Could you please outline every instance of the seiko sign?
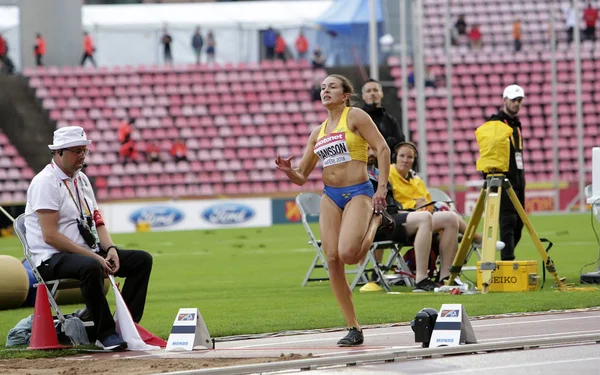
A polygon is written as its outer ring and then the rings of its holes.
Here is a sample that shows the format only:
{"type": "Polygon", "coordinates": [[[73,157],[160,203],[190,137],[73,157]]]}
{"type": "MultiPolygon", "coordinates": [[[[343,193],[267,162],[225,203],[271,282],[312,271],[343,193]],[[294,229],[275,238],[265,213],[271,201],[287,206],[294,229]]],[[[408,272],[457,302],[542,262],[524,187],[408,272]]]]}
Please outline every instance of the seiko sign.
{"type": "Polygon", "coordinates": [[[220,204],[211,206],[207,208],[201,213],[201,217],[208,222],[215,224],[224,224],[228,225],[235,224],[240,224],[248,221],[255,216],[255,212],[253,208],[247,205],[230,203],[232,204],[220,204]]]}
{"type": "Polygon", "coordinates": [[[153,207],[149,207],[136,210],[130,216],[130,220],[135,224],[142,222],[149,222],[151,226],[155,228],[162,227],[169,227],[183,220],[184,216],[184,213],[176,208],[164,206],[155,206],[153,207]]]}
{"type": "Polygon", "coordinates": [[[497,277],[492,277],[492,283],[501,284],[516,284],[518,280],[517,281],[517,277],[513,276],[495,276],[497,277]]]}

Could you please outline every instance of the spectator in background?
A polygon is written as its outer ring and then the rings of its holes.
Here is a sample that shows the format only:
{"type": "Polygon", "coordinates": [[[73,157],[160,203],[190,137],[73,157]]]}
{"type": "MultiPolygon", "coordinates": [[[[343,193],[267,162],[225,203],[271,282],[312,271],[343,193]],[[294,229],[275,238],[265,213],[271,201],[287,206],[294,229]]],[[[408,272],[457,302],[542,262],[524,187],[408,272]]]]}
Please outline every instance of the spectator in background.
{"type": "Polygon", "coordinates": [[[84,67],[85,61],[89,59],[94,67],[96,67],[96,64],[92,54],[94,54],[96,49],[95,49],[91,36],[86,32],[84,32],[84,47],[83,45],[84,51],[80,65],[84,67]]]}
{"type": "Polygon", "coordinates": [[[201,58],[201,52],[204,44],[204,40],[202,36],[200,31],[200,27],[197,27],[194,34],[192,38],[192,45],[196,58],[196,64],[200,64],[201,58]]]}
{"type": "Polygon", "coordinates": [[[595,41],[596,39],[595,31],[597,22],[599,17],[598,10],[592,7],[592,2],[588,0],[588,5],[583,14],[583,18],[585,22],[586,26],[584,33],[585,39],[588,40],[595,41]]]}
{"type": "Polygon", "coordinates": [[[430,68],[426,66],[424,69],[425,81],[425,87],[430,87],[435,88],[437,85],[437,78],[435,74],[430,68]]]}
{"type": "Polygon", "coordinates": [[[390,150],[393,150],[395,145],[405,141],[405,136],[402,131],[400,124],[396,118],[387,112],[382,105],[382,101],[384,96],[381,84],[377,80],[369,79],[364,84],[362,88],[362,98],[365,104],[362,108],[369,116],[373,121],[381,134],[384,138],[390,150]]]}
{"type": "Polygon", "coordinates": [[[8,56],[8,51],[9,49],[8,44],[4,38],[0,34],[0,74],[14,74],[14,64],[8,56]]]}
{"type": "Polygon", "coordinates": [[[0,60],[7,56],[8,48],[7,42],[6,41],[0,33],[0,60]]]}
{"type": "Polygon", "coordinates": [[[171,156],[173,157],[176,162],[184,161],[188,161],[187,156],[187,147],[184,141],[180,138],[178,138],[172,145],[170,151],[171,156]]]}
{"type": "Polygon", "coordinates": [[[264,30],[263,38],[263,42],[266,52],[266,59],[271,60],[273,60],[275,56],[275,50],[277,35],[274,30],[270,26],[265,32],[264,30]]]}
{"type": "Polygon", "coordinates": [[[467,24],[465,20],[465,14],[460,14],[455,24],[455,28],[460,38],[461,35],[462,36],[467,35],[467,24]]]}
{"type": "Polygon", "coordinates": [[[121,145],[122,145],[128,142],[131,138],[133,127],[135,120],[133,119],[129,119],[121,122],[118,129],[118,140],[121,145]]]}
{"type": "Polygon", "coordinates": [[[563,9],[567,31],[567,40],[569,45],[573,40],[573,32],[575,27],[577,27],[577,17],[575,9],[573,3],[570,2],[569,5],[565,6],[563,9]]]}
{"type": "Polygon", "coordinates": [[[37,33],[35,41],[34,50],[34,55],[36,59],[36,65],[39,66],[43,66],[43,58],[46,52],[46,45],[45,40],[40,33],[37,33]]]}
{"type": "Polygon", "coordinates": [[[276,34],[275,50],[274,48],[276,58],[281,60],[283,61],[287,60],[285,56],[287,47],[284,39],[278,31],[276,34]]]}
{"type": "Polygon", "coordinates": [[[216,41],[212,31],[209,30],[206,40],[207,46],[206,55],[207,53],[207,63],[215,63],[216,41]]]}
{"type": "Polygon", "coordinates": [[[478,24],[474,24],[471,28],[468,34],[468,36],[470,44],[470,48],[473,49],[480,49],[482,45],[482,35],[478,24]]]}
{"type": "Polygon", "coordinates": [[[164,50],[163,51],[165,64],[172,64],[173,61],[172,56],[171,48],[172,38],[167,29],[165,28],[164,27],[163,34],[161,41],[163,45],[164,50]]]}
{"type": "Polygon", "coordinates": [[[316,46],[314,50],[313,49],[312,60],[312,67],[316,69],[320,68],[324,68],[326,59],[319,46],[316,46]]]}
{"type": "Polygon", "coordinates": [[[129,137],[129,140],[121,145],[119,152],[119,156],[124,166],[127,162],[131,161],[136,164],[138,163],[137,158],[138,156],[134,140],[129,137]]]}
{"type": "Polygon", "coordinates": [[[411,71],[408,76],[407,78],[407,82],[410,89],[414,88],[415,84],[415,76],[414,71],[411,71]]]}
{"type": "Polygon", "coordinates": [[[320,102],[321,100],[320,92],[321,90],[321,83],[322,79],[319,77],[314,77],[313,82],[313,84],[311,90],[311,100],[314,102],[320,102]]]}
{"type": "Polygon", "coordinates": [[[302,31],[301,30],[298,36],[295,41],[295,47],[297,55],[298,60],[305,60],[308,49],[308,42],[302,31]]]}
{"type": "Polygon", "coordinates": [[[157,144],[151,141],[146,144],[146,148],[145,153],[146,155],[146,159],[148,163],[156,162],[160,162],[161,160],[160,154],[160,150],[157,144]]]}
{"type": "Polygon", "coordinates": [[[513,26],[513,30],[514,48],[516,52],[520,51],[521,49],[521,26],[520,19],[519,21],[518,19],[514,21],[513,26]]]}

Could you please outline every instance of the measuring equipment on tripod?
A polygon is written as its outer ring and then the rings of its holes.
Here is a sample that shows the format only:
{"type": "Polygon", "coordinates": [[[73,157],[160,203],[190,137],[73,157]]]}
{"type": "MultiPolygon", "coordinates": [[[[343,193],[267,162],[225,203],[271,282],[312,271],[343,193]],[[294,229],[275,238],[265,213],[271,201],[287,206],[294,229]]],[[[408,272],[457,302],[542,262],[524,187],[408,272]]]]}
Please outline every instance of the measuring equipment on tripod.
{"type": "Polygon", "coordinates": [[[460,273],[472,244],[475,233],[485,209],[482,250],[482,258],[478,267],[481,275],[481,293],[489,293],[492,282],[492,273],[499,267],[495,261],[496,241],[498,237],[501,196],[503,191],[508,195],[512,204],[530,235],[532,240],[542,259],[547,271],[555,280],[559,290],[566,290],[566,286],[557,274],[554,263],[548,254],[514,191],[510,182],[504,173],[509,172],[510,158],[510,141],[513,132],[512,128],[503,122],[497,120],[486,122],[475,131],[481,157],[477,161],[477,170],[484,172],[487,176],[478,198],[472,215],[468,223],[457,253],[450,271],[450,275],[447,285],[452,285],[453,281],[460,273]]]}

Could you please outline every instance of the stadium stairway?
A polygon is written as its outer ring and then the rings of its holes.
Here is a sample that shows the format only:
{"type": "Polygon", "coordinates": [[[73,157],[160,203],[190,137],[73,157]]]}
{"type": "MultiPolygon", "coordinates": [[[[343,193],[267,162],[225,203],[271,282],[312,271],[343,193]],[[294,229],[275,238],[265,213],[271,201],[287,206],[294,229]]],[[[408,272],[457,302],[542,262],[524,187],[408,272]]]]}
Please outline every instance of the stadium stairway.
{"type": "Polygon", "coordinates": [[[47,145],[52,143],[53,131],[55,126],[44,111],[34,93],[28,85],[27,80],[21,76],[0,76],[0,126],[6,135],[30,167],[37,173],[50,161],[50,154],[39,150],[47,150],[47,145]]]}

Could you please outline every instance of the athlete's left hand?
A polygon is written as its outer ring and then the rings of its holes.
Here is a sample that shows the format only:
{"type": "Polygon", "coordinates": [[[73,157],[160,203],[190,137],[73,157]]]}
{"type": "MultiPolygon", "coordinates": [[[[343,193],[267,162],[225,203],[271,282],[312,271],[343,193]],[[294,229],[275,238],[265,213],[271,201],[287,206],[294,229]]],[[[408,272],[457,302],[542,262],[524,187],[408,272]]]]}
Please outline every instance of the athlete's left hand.
{"type": "Polygon", "coordinates": [[[387,192],[387,188],[378,188],[374,195],[372,199],[373,208],[375,213],[378,214],[382,213],[386,208],[387,206],[386,200],[387,192]]]}

